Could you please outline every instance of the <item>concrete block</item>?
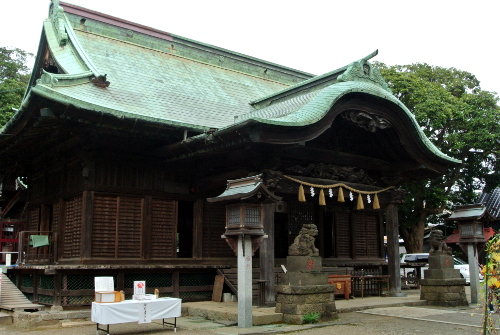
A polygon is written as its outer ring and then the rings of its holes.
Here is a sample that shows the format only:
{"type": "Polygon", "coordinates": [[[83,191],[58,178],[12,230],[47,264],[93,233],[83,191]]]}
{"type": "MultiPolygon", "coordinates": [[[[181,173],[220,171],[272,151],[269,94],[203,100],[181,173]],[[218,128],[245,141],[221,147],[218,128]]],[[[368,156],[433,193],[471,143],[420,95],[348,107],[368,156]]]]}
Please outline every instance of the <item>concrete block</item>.
{"type": "Polygon", "coordinates": [[[266,325],[274,324],[283,322],[283,315],[281,314],[269,314],[265,315],[254,315],[252,319],[252,322],[253,326],[266,325]]]}
{"type": "Polygon", "coordinates": [[[338,314],[335,312],[322,312],[320,316],[320,321],[323,322],[327,322],[332,321],[338,319],[338,314]]]}
{"type": "Polygon", "coordinates": [[[330,293],[319,293],[321,294],[298,295],[289,295],[281,294],[277,295],[277,301],[281,303],[296,304],[322,303],[327,303],[333,301],[332,294],[330,293]]]}
{"type": "Polygon", "coordinates": [[[283,317],[283,321],[288,324],[296,324],[298,325],[303,324],[303,317],[302,315],[284,314],[283,317]]]}
{"type": "Polygon", "coordinates": [[[328,274],[319,272],[311,272],[307,273],[301,272],[288,272],[280,274],[280,284],[285,285],[295,285],[299,286],[308,285],[324,285],[328,284],[328,274]]]}
{"type": "Polygon", "coordinates": [[[321,257],[317,256],[287,256],[287,272],[322,272],[322,261],[321,257]]]}
{"type": "Polygon", "coordinates": [[[283,313],[288,314],[299,314],[303,315],[311,313],[319,312],[320,313],[324,312],[325,304],[306,304],[302,305],[288,304],[282,304],[282,305],[281,309],[283,313]]]}
{"type": "Polygon", "coordinates": [[[460,299],[460,294],[458,293],[444,293],[443,296],[445,301],[449,301],[458,300],[460,299]]]}
{"type": "Polygon", "coordinates": [[[454,267],[454,261],[452,256],[446,255],[431,255],[428,260],[429,264],[429,269],[453,269],[454,267]]]}
{"type": "Polygon", "coordinates": [[[336,307],[335,302],[327,302],[329,303],[324,303],[322,309],[323,307],[323,311],[331,313],[336,313],[336,307]]]}
{"type": "Polygon", "coordinates": [[[460,271],[457,269],[450,268],[452,269],[446,268],[448,269],[432,269],[424,270],[424,277],[427,279],[454,279],[461,278],[460,271]]]}
{"type": "Polygon", "coordinates": [[[466,283],[464,278],[454,278],[450,279],[424,279],[420,280],[421,286],[465,286],[466,283]]]}
{"type": "Polygon", "coordinates": [[[13,323],[13,320],[11,315],[3,312],[0,312],[0,325],[9,325],[13,323]]]}
{"type": "Polygon", "coordinates": [[[275,292],[279,294],[310,294],[329,293],[333,293],[336,289],[334,285],[324,285],[306,286],[284,285],[275,285],[275,292]]]}

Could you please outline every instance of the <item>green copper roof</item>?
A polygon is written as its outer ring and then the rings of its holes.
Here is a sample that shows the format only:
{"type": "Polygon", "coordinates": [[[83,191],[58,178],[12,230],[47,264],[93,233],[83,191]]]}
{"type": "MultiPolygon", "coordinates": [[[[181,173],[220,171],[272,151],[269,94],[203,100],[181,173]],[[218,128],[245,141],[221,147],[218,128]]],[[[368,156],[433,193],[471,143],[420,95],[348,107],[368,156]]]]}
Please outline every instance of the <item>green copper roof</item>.
{"type": "Polygon", "coordinates": [[[261,123],[282,126],[288,126],[297,127],[310,125],[319,121],[325,116],[340,98],[350,93],[362,93],[381,98],[398,106],[410,121],[421,140],[431,152],[444,159],[457,163],[462,162],[444,154],[427,138],[418,124],[413,114],[408,110],[406,106],[402,103],[384,87],[369,82],[347,81],[333,84],[325,88],[295,96],[291,98],[242,116],[238,119],[241,123],[250,119],[261,123]]]}
{"type": "MultiPolygon", "coordinates": [[[[57,74],[44,72],[26,96],[19,111],[0,132],[14,127],[28,109],[30,100],[35,95],[88,111],[112,115],[121,118],[132,118],[201,132],[209,128],[224,129],[243,126],[248,121],[279,126],[307,126],[321,120],[341,97],[351,93],[362,93],[382,99],[397,106],[413,126],[426,147],[437,156],[451,162],[460,162],[441,153],[425,136],[410,112],[390,91],[377,69],[369,64],[368,59],[376,55],[377,51],[349,65],[317,77],[305,73],[236,53],[128,22],[68,4],[61,4],[68,10],[67,14],[57,0],[52,0],[50,16],[44,23],[44,35],[41,46],[46,42],[51,54],[51,59],[62,73],[57,74]]],[[[40,65],[45,54],[39,54],[37,61],[40,65]]]]}
{"type": "MultiPolygon", "coordinates": [[[[52,26],[49,21],[45,26],[48,42],[59,65],[69,74],[65,75],[47,73],[37,84],[33,91],[45,97],[54,99],[83,108],[125,117],[136,118],[191,128],[200,129],[213,127],[218,128],[232,124],[236,115],[250,112],[254,109],[247,102],[251,100],[288,86],[278,82],[259,78],[152,49],[106,37],[81,31],[75,31],[69,35],[69,41],[63,49],[58,46],[52,26]],[[89,80],[79,81],[74,80],[75,75],[84,74],[90,78],[95,72],[105,74],[110,84],[107,88],[96,87],[89,80]]],[[[66,24],[67,30],[72,31],[66,24]]]]}

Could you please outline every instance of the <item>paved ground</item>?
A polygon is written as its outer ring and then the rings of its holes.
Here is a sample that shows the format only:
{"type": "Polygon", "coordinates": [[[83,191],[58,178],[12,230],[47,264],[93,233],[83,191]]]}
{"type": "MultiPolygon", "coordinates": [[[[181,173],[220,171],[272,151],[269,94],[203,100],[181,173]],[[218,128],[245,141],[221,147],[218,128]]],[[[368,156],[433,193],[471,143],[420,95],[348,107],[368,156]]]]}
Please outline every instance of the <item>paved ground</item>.
{"type": "MultiPolygon", "coordinates": [[[[296,333],[307,335],[332,334],[369,334],[378,335],[423,334],[430,335],[434,334],[445,335],[480,334],[482,323],[482,311],[477,308],[459,309],[451,309],[420,307],[388,307],[369,309],[364,311],[339,314],[339,320],[331,323],[311,326],[272,325],[247,328],[241,328],[233,326],[227,327],[198,317],[190,317],[180,318],[177,333],[182,334],[211,335],[218,334],[222,335],[251,334],[273,334],[296,333]]],[[[94,325],[80,325],[74,323],[69,327],[55,327],[39,328],[32,330],[23,330],[10,326],[0,326],[0,334],[17,335],[71,335],[96,334],[96,329],[94,325]]],[[[114,325],[110,328],[111,334],[121,335],[128,334],[164,334],[173,333],[173,329],[163,329],[158,322],[140,325],[133,323],[114,325]]],[[[496,324],[500,323],[496,314],[495,316],[496,324]]]]}
{"type": "MultiPolygon", "coordinates": [[[[482,329],[482,311],[478,308],[454,309],[420,307],[397,307],[375,308],[357,312],[339,314],[339,320],[327,324],[294,326],[281,324],[246,328],[241,328],[233,326],[228,327],[197,317],[184,317],[179,319],[179,327],[176,332],[180,334],[213,335],[275,334],[296,333],[307,335],[334,334],[349,335],[353,334],[388,335],[408,335],[413,334],[438,335],[461,335],[480,334],[482,329]]],[[[94,325],[78,325],[73,322],[72,327],[40,328],[33,330],[21,330],[11,326],[0,326],[0,334],[17,335],[71,335],[96,334],[96,329],[94,325]]],[[[140,325],[133,323],[114,325],[110,328],[111,334],[121,335],[130,334],[163,334],[174,333],[172,328],[163,330],[158,322],[140,325]]],[[[499,317],[495,315],[496,324],[500,324],[499,317]]]]}
{"type": "MultiPolygon", "coordinates": [[[[336,334],[345,335],[363,334],[372,335],[411,335],[416,334],[435,335],[460,335],[481,334],[482,329],[483,309],[481,305],[462,308],[443,308],[424,306],[399,306],[387,307],[386,304],[398,298],[378,298],[359,299],[355,301],[337,300],[337,306],[345,312],[339,314],[339,319],[332,323],[311,325],[293,325],[279,324],[241,328],[207,320],[202,317],[186,317],[178,318],[178,334],[215,335],[284,334],[291,333],[310,335],[336,334]],[[356,311],[349,310],[354,304],[368,309],[356,311]]],[[[73,335],[96,334],[96,325],[88,322],[66,322],[61,326],[56,326],[27,330],[19,329],[12,325],[4,326],[0,325],[0,334],[13,335],[73,335]]],[[[131,323],[114,325],[110,326],[111,334],[117,335],[142,334],[174,334],[172,327],[163,329],[160,323],[154,322],[150,324],[141,324],[131,323]]],[[[500,325],[500,316],[496,313],[493,318],[498,329],[500,325]]],[[[401,300],[411,300],[410,296],[401,300]]]]}

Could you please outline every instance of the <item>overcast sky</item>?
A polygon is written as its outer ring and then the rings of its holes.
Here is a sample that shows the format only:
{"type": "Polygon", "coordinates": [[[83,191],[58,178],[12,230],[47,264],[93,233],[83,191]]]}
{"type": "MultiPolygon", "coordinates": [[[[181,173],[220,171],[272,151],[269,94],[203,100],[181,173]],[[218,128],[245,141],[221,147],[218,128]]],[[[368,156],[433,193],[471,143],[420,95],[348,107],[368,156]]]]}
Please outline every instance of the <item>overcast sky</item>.
{"type": "MultiPolygon", "coordinates": [[[[378,49],[380,54],[374,59],[390,65],[422,62],[443,67],[452,67],[473,73],[481,82],[482,90],[500,92],[499,39],[500,27],[500,0],[451,1],[447,0],[420,1],[402,0],[310,0],[304,1],[282,0],[175,0],[147,0],[137,1],[115,0],[68,0],[67,2],[178,35],[318,75],[339,68],[365,56],[378,49]]],[[[43,21],[48,15],[49,0],[1,0],[0,46],[17,47],[36,54],[43,21]]]]}

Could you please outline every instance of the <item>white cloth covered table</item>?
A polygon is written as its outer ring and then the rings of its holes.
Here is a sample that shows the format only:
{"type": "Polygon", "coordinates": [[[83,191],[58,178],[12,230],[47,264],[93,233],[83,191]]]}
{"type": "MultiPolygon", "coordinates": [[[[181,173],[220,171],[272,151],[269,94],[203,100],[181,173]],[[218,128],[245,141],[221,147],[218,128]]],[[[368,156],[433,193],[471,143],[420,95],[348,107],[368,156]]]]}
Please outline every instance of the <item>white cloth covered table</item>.
{"type": "Polygon", "coordinates": [[[114,324],[132,322],[139,322],[139,308],[143,308],[144,304],[151,304],[151,320],[181,317],[181,305],[182,299],[176,298],[160,298],[155,300],[126,300],[121,302],[111,303],[92,303],[91,320],[99,325],[100,324],[114,324]]]}

